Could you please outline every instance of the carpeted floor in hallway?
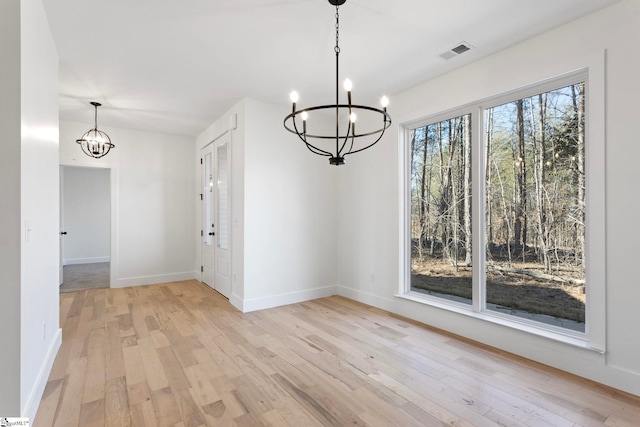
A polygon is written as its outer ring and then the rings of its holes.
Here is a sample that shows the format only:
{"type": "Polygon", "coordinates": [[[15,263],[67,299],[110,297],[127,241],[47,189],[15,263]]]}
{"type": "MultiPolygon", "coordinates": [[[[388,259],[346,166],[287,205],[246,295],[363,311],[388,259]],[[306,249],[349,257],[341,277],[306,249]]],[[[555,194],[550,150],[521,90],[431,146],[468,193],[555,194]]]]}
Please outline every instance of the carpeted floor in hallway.
{"type": "Polygon", "coordinates": [[[108,288],[110,280],[110,262],[104,263],[79,264],[71,265],[67,265],[63,267],[63,283],[60,287],[61,292],[81,290],[81,289],[108,288]]]}

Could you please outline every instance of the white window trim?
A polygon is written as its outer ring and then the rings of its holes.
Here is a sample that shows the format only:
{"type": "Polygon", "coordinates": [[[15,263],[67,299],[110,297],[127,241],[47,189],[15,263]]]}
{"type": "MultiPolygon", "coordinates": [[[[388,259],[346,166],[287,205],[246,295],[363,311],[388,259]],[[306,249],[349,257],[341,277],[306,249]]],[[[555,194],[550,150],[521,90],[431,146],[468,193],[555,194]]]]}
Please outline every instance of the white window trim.
{"type": "Polygon", "coordinates": [[[605,59],[602,51],[586,59],[586,66],[539,82],[427,117],[403,123],[399,125],[400,155],[400,237],[400,284],[398,297],[501,325],[601,353],[606,352],[606,289],[605,210],[605,59]],[[407,176],[410,170],[409,133],[413,128],[466,114],[471,114],[472,126],[472,159],[483,159],[485,147],[482,139],[484,109],[573,84],[580,81],[585,81],[586,103],[585,107],[586,207],[586,275],[585,333],[578,332],[487,310],[486,305],[485,279],[486,261],[484,256],[485,224],[485,167],[484,162],[474,163],[473,173],[472,204],[472,254],[474,262],[473,277],[473,297],[472,306],[410,291],[411,240],[410,235],[410,221],[411,185],[407,176]]]}

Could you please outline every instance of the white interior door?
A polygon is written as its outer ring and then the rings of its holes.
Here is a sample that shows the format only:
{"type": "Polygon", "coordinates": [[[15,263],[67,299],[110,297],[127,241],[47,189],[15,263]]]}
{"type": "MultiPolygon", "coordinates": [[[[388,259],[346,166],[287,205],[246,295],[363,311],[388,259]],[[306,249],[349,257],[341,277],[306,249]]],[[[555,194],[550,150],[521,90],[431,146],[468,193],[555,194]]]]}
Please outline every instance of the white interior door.
{"type": "Polygon", "coordinates": [[[229,299],[231,294],[230,229],[230,167],[229,136],[227,134],[202,149],[202,189],[203,193],[202,202],[202,281],[229,299]]]}
{"type": "Polygon", "coordinates": [[[202,163],[202,250],[202,281],[206,284],[215,289],[214,282],[215,242],[215,231],[214,214],[215,210],[214,175],[214,144],[210,144],[203,148],[201,155],[202,163]]]}

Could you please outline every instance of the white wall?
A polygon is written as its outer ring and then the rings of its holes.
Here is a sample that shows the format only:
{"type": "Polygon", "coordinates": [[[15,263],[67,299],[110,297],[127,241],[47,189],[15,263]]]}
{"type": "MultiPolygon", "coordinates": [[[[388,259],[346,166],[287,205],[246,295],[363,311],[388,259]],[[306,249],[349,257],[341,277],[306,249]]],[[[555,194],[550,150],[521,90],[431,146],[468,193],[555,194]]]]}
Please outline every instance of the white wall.
{"type": "Polygon", "coordinates": [[[640,178],[636,161],[640,154],[640,146],[637,142],[636,108],[640,87],[636,82],[640,72],[640,60],[635,42],[640,39],[640,1],[626,0],[484,59],[391,97],[390,112],[394,120],[391,132],[378,146],[349,160],[349,167],[341,170],[340,217],[340,293],[345,295],[561,369],[640,395],[640,328],[640,312],[637,308],[640,292],[636,277],[638,228],[634,226],[640,205],[634,185],[640,178]],[[399,124],[414,120],[549,78],[585,66],[595,56],[602,56],[606,50],[606,329],[607,352],[602,354],[396,297],[399,288],[400,204],[398,162],[399,124]],[[343,220],[347,218],[359,218],[358,222],[343,220]]]}
{"type": "Polygon", "coordinates": [[[91,125],[91,106],[87,104],[87,123],[60,122],[60,165],[110,168],[111,177],[111,287],[119,287],[140,285],[190,279],[196,277],[193,233],[195,213],[193,139],[186,137],[151,133],[101,126],[100,129],[108,134],[115,146],[108,155],[100,159],[93,159],[85,155],[75,142],[91,125]]]}
{"type": "MultiPolygon", "coordinates": [[[[337,282],[337,227],[336,212],[337,171],[326,159],[311,154],[301,142],[282,127],[282,121],[290,106],[277,106],[250,99],[244,99],[197,137],[196,148],[198,165],[200,149],[229,129],[230,117],[237,117],[237,128],[232,130],[231,147],[232,169],[232,272],[233,278],[231,303],[244,312],[302,301],[334,294],[337,282]]],[[[198,243],[198,261],[200,256],[200,243],[198,243]]]]}
{"type": "Polygon", "coordinates": [[[110,224],[111,208],[110,170],[101,168],[73,167],[63,167],[61,172],[63,185],[62,190],[62,201],[63,229],[67,233],[64,237],[63,254],[64,265],[109,262],[110,258],[110,248],[111,228],[110,224]]]}
{"type": "Polygon", "coordinates": [[[330,165],[327,158],[312,154],[296,136],[286,131],[282,124],[283,118],[289,113],[290,106],[277,106],[248,99],[246,104],[245,175],[245,284],[244,291],[246,311],[297,302],[335,294],[337,282],[337,185],[338,167],[330,165]]]}
{"type": "Polygon", "coordinates": [[[0,338],[3,344],[3,350],[0,354],[0,376],[2,383],[0,390],[0,413],[6,416],[20,416],[20,337],[21,331],[20,324],[21,254],[20,250],[22,231],[20,202],[21,198],[20,185],[21,163],[21,101],[20,0],[0,1],[0,56],[2,63],[0,70],[0,145],[0,235],[0,300],[2,304],[0,311],[0,338]]]}
{"type": "Polygon", "coordinates": [[[21,38],[22,86],[21,125],[22,129],[21,178],[21,211],[22,223],[28,225],[27,235],[23,236],[21,256],[21,413],[33,419],[57,351],[61,343],[61,332],[59,325],[59,174],[58,159],[59,144],[58,135],[58,57],[45,13],[40,0],[21,0],[21,38]]]}
{"type": "Polygon", "coordinates": [[[0,4],[0,55],[3,64],[0,71],[0,86],[2,93],[0,105],[0,197],[2,204],[0,219],[0,299],[2,306],[0,317],[0,334],[3,350],[0,354],[0,375],[2,379],[0,390],[0,413],[4,416],[34,416],[61,339],[59,324],[58,287],[58,224],[59,214],[58,189],[58,59],[44,11],[39,0],[7,0],[0,4]]]}

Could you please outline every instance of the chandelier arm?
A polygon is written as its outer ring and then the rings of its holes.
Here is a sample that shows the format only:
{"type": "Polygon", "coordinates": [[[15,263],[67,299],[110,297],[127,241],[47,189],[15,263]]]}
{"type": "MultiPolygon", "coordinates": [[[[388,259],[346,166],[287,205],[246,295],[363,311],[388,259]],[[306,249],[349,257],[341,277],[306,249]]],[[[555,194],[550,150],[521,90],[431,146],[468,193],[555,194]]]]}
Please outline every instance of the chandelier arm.
{"type": "Polygon", "coordinates": [[[296,131],[297,136],[302,140],[309,151],[317,155],[326,156],[331,158],[332,154],[315,146],[307,141],[306,136],[307,135],[300,134],[297,130],[297,126],[294,118],[293,120],[296,131]]]}
{"type": "Polygon", "coordinates": [[[302,134],[298,131],[297,126],[295,119],[294,117],[293,120],[293,125],[294,123],[295,132],[299,138],[303,141],[309,150],[315,154],[323,156],[331,156],[333,155],[329,152],[321,149],[308,142],[306,138],[306,134],[302,134]]]}
{"type": "Polygon", "coordinates": [[[85,140],[81,139],[75,141],[80,145],[82,150],[85,155],[90,156],[91,156],[90,152],[88,150],[87,145],[85,140]]]}
{"type": "MultiPolygon", "coordinates": [[[[301,134],[298,130],[297,125],[295,118],[296,112],[294,111],[291,115],[294,129],[294,133],[296,133],[302,140],[301,134]]],[[[306,142],[303,138],[303,140],[306,144],[306,142]]],[[[285,125],[286,123],[286,118],[285,120],[285,125]]]]}
{"type": "Polygon", "coordinates": [[[310,143],[305,139],[298,135],[300,139],[304,142],[307,148],[314,154],[329,157],[334,156],[330,153],[317,147],[310,143]]]}
{"type": "Polygon", "coordinates": [[[353,145],[354,132],[352,126],[352,124],[350,120],[351,112],[351,105],[349,105],[349,113],[347,121],[347,131],[344,137],[344,139],[341,146],[337,152],[337,153],[336,157],[340,157],[345,147],[350,136],[351,136],[352,144],[353,145]]]}
{"type": "Polygon", "coordinates": [[[333,154],[328,153],[323,150],[321,150],[311,144],[307,142],[305,142],[306,147],[314,154],[326,157],[333,157],[333,154]]]}
{"type": "Polygon", "coordinates": [[[296,134],[305,144],[310,151],[315,154],[323,156],[327,156],[331,157],[332,154],[313,145],[309,143],[306,139],[306,133],[304,138],[298,130],[295,118],[296,112],[294,112],[285,118],[285,128],[291,132],[296,134]],[[295,131],[290,129],[286,126],[286,122],[289,117],[291,117],[295,131]]]}
{"type": "Polygon", "coordinates": [[[351,139],[351,143],[349,149],[346,154],[351,153],[351,152],[353,149],[354,142],[355,136],[355,132],[354,135],[352,135],[351,139]]]}
{"type": "Polygon", "coordinates": [[[381,140],[386,130],[390,125],[392,123],[388,122],[385,122],[389,124],[383,127],[381,132],[377,139],[372,143],[364,147],[354,151],[350,151],[344,154],[346,155],[350,154],[354,154],[365,150],[371,147],[381,140]]]}

